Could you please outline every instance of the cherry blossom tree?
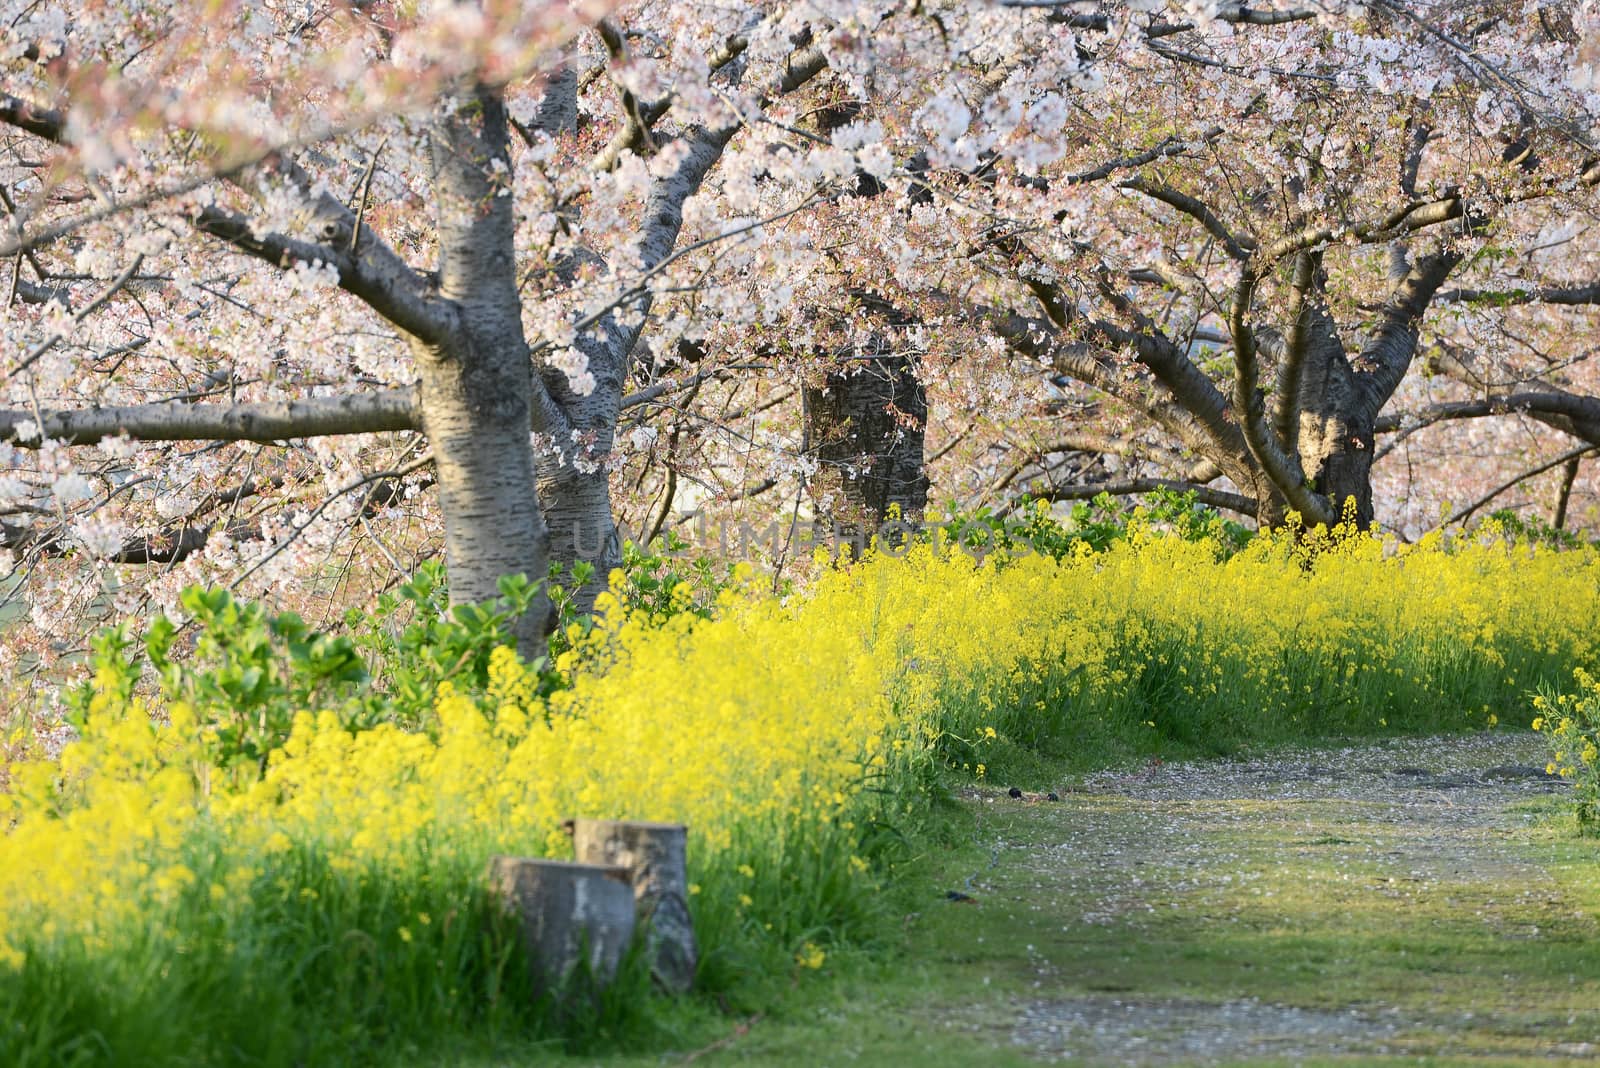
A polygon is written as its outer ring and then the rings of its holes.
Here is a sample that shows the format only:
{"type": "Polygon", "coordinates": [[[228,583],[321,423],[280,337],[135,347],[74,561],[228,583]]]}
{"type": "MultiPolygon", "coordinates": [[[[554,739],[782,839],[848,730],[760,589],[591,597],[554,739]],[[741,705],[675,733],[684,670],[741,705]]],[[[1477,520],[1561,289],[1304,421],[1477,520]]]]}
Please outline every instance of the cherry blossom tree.
{"type": "MultiPolygon", "coordinates": [[[[825,65],[824,56],[759,11],[705,12],[705,24],[681,28],[678,80],[629,59],[627,34],[603,21],[599,63],[569,44],[575,16],[528,4],[441,5],[420,20],[383,5],[274,13],[233,6],[192,33],[170,34],[181,9],[151,5],[133,34],[110,7],[103,14],[100,54],[79,52],[77,27],[30,4],[17,29],[22,70],[4,116],[31,138],[58,148],[45,165],[62,178],[29,194],[64,217],[17,227],[12,252],[30,256],[42,339],[23,354],[11,376],[17,408],[0,417],[0,434],[41,454],[36,479],[9,487],[22,508],[58,512],[70,536],[34,521],[10,540],[34,552],[74,542],[93,556],[154,559],[150,535],[129,547],[112,503],[127,482],[113,475],[93,518],[69,518],[67,503],[100,495],[62,450],[112,441],[110,460],[128,459],[134,440],[265,441],[410,430],[424,433],[450,558],[453,599],[469,603],[493,596],[503,575],[542,577],[554,537],[558,559],[574,559],[580,539],[595,538],[601,564],[615,558],[606,467],[630,356],[652,296],[650,280],[673,254],[687,201],[733,136],[770,97],[794,90],[825,65]],[[154,404],[110,404],[117,385],[83,376],[63,345],[99,312],[125,303],[152,321],[132,342],[113,346],[113,376],[164,344],[151,334],[194,321],[208,337],[204,361],[231,354],[234,363],[154,404]],[[242,399],[239,388],[283,381],[273,357],[229,351],[210,307],[177,314],[198,290],[261,320],[261,298],[289,301],[284,340],[304,347],[284,359],[314,373],[309,397],[242,399]],[[305,113],[262,138],[257,115],[243,151],[187,102],[239,77],[224,65],[226,35],[238,28],[269,47],[235,105],[253,116],[287,97],[305,113]],[[62,289],[46,292],[61,272],[38,256],[68,233],[139,247],[130,265],[76,312],[62,289]],[[580,75],[620,94],[621,122],[605,139],[578,129],[580,75]],[[365,335],[376,388],[351,393],[333,385],[357,368],[338,340],[365,335]],[[276,275],[202,280],[195,261],[233,270],[240,255],[263,262],[276,275]],[[81,102],[90,65],[118,92],[106,115],[81,102]],[[320,59],[306,85],[299,65],[278,60],[311,37],[320,59]],[[193,175],[169,178],[174,144],[202,158],[193,175]],[[417,268],[382,230],[432,254],[434,269],[417,268]],[[654,146],[651,127],[670,109],[681,119],[672,137],[654,146]],[[186,70],[180,58],[207,48],[218,69],[186,70]],[[158,311],[137,284],[173,283],[158,311]],[[48,474],[51,505],[28,500],[48,474]],[[124,188],[155,172],[164,175],[153,189],[124,188]],[[420,68],[423,87],[388,82],[420,68]],[[67,201],[100,200],[88,214],[60,206],[67,201]],[[206,393],[227,392],[228,404],[196,403],[206,393]],[[166,275],[149,271],[158,254],[171,263],[166,275]],[[327,101],[341,105],[338,124],[328,119],[327,101]],[[65,27],[70,45],[45,39],[65,27]],[[241,362],[258,373],[240,383],[241,362]]],[[[520,623],[519,641],[533,652],[549,619],[543,600],[520,623]]],[[[202,512],[259,492],[255,478],[246,487],[207,496],[202,512]]],[[[420,461],[420,440],[402,448],[400,473],[420,461]]],[[[94,324],[113,334],[128,327],[110,314],[94,324]]],[[[175,558],[188,529],[166,536],[175,558]]],[[[303,533],[315,514],[274,538],[303,533]]],[[[105,251],[87,266],[109,270],[105,251]]]]}
{"type": "MultiPolygon", "coordinates": [[[[1040,2],[1012,5],[1041,17],[1007,39],[946,40],[944,73],[914,111],[867,93],[833,140],[850,148],[870,128],[890,194],[838,198],[806,219],[837,250],[788,331],[809,341],[825,317],[843,325],[845,364],[882,344],[882,308],[899,317],[897,351],[917,353],[919,384],[971,448],[947,454],[960,468],[934,480],[968,501],[995,489],[1071,498],[1172,486],[1273,523],[1293,510],[1310,522],[1333,522],[1352,498],[1359,522],[1374,520],[1374,461],[1406,459],[1407,485],[1392,525],[1417,532],[1444,496],[1519,483],[1502,448],[1488,465],[1472,462],[1474,438],[1536,442],[1520,474],[1571,473],[1592,439],[1595,399],[1582,331],[1564,334],[1555,317],[1519,316],[1515,306],[1579,305],[1593,273],[1576,238],[1592,215],[1595,177],[1584,14],[1549,5],[1370,5],[1355,9],[1213,7],[1179,14],[1040,2]],[[1432,438],[1421,495],[1413,492],[1420,440],[1432,438]],[[1059,480],[1060,470],[1103,470],[1115,477],[1059,480]]],[[[903,435],[892,432],[846,465],[865,479],[903,435]]]]}
{"type": "MultiPolygon", "coordinates": [[[[981,0],[700,4],[399,3],[113,4],[17,2],[6,11],[3,174],[9,342],[0,363],[0,525],[11,598],[29,612],[10,626],[0,656],[50,658],[75,647],[94,620],[170,605],[187,582],[231,582],[331,614],[444,548],[457,600],[490,597],[502,576],[588,560],[604,579],[626,530],[645,537],[698,518],[813,517],[856,528],[920,511],[930,492],[971,504],[1027,491],[1060,499],[1173,485],[1266,521],[1332,521],[1351,497],[1359,517],[1413,530],[1525,476],[1564,482],[1563,520],[1596,499],[1581,465],[1600,420],[1585,332],[1593,287],[1593,12],[1528,0],[1347,5],[981,0]]],[[[542,603],[519,626],[524,649],[536,649],[550,616],[542,603]]]]}

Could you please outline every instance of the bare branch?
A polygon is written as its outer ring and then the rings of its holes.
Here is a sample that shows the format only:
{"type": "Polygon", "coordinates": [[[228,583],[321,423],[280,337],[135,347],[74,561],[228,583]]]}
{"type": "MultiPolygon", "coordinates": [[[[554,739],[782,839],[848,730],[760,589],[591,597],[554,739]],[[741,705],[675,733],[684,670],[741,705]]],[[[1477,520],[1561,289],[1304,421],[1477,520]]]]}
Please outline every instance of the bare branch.
{"type": "Polygon", "coordinates": [[[1461,288],[1441,291],[1436,298],[1442,302],[1462,302],[1479,303],[1502,306],[1536,303],[1576,306],[1600,304],[1600,283],[1580,286],[1564,287],[1543,287],[1530,289],[1490,290],[1461,288]]]}
{"type": "Polygon", "coordinates": [[[321,261],[338,271],[340,287],[368,304],[382,317],[413,336],[436,344],[451,335],[458,328],[455,306],[441,297],[364,223],[357,232],[354,213],[325,193],[316,203],[316,223],[320,224],[321,242],[306,241],[273,233],[258,235],[247,218],[209,205],[194,218],[196,228],[278,268],[288,268],[297,262],[310,263],[321,261]]]}
{"type": "Polygon", "coordinates": [[[1151,319],[1116,289],[1107,273],[1103,271],[1096,277],[1101,293],[1114,308],[1134,324],[1133,331],[1108,321],[1092,320],[1087,325],[1111,347],[1125,347],[1132,350],[1138,358],[1172,394],[1204,432],[1205,444],[1190,443],[1190,447],[1207,454],[1218,449],[1230,453],[1244,452],[1246,446],[1238,428],[1228,419],[1226,399],[1212,382],[1194,363],[1180,347],[1171,341],[1151,319]]]}
{"type": "MultiPolygon", "coordinates": [[[[81,323],[103,306],[137,274],[144,261],[144,256],[137,254],[131,264],[86,306],[73,315],[74,322],[81,323]]],[[[19,362],[12,374],[23,372],[62,340],[62,334],[53,333],[28,352],[19,362]]]]}
{"type": "MultiPolygon", "coordinates": [[[[591,169],[598,172],[610,170],[625,151],[654,153],[655,147],[651,135],[651,125],[668,109],[665,102],[659,103],[659,109],[645,109],[632,91],[619,82],[621,104],[625,119],[624,125],[591,164],[591,169]],[[651,115],[644,114],[646,110],[656,111],[651,115]]],[[[602,18],[597,25],[597,30],[608,51],[613,67],[627,63],[628,57],[625,37],[620,27],[610,18],[602,18]]]]}
{"type": "Polygon", "coordinates": [[[1331,225],[1315,226],[1284,236],[1261,252],[1262,270],[1286,256],[1325,245],[1333,241],[1353,239],[1360,244],[1382,243],[1406,233],[1462,218],[1466,215],[1464,204],[1460,197],[1450,196],[1432,201],[1413,201],[1380,218],[1351,224],[1347,226],[1331,225]]]}
{"type": "Polygon", "coordinates": [[[433,462],[433,454],[428,452],[395,469],[364,475],[342,486],[313,509],[304,521],[292,526],[288,535],[261,558],[255,562],[229,584],[236,589],[247,579],[288,548],[338,499],[365,486],[393,482],[433,462]]]}
{"type": "Polygon", "coordinates": [[[1151,451],[1134,438],[1087,432],[1067,434],[1051,440],[1047,443],[1017,450],[1023,454],[1023,458],[1015,463],[989,486],[988,492],[995,493],[1003,490],[1019,479],[1038,476],[1041,472],[1037,470],[1047,457],[1056,454],[1071,453],[1141,457],[1151,451]]]}
{"type": "Polygon", "coordinates": [[[1259,390],[1259,367],[1255,334],[1249,322],[1257,276],[1253,259],[1243,271],[1235,290],[1229,317],[1229,328],[1233,337],[1236,375],[1234,402],[1235,416],[1250,453],[1275,487],[1308,524],[1332,523],[1338,518],[1326,498],[1310,489],[1297,457],[1288,453],[1266,426],[1264,398],[1259,390]]]}
{"type": "MultiPolygon", "coordinates": [[[[606,145],[588,164],[590,172],[601,173],[613,169],[625,151],[637,152],[648,144],[651,129],[671,108],[673,101],[671,97],[641,105],[636,104],[630,111],[627,105],[632,95],[624,89],[624,109],[629,119],[612,137],[606,145]]],[[[742,36],[734,35],[729,37],[719,49],[707,58],[709,73],[715,74],[739,57],[748,47],[748,41],[742,36]]],[[[618,55],[609,38],[606,43],[614,58],[618,55]]],[[[602,20],[601,31],[604,38],[606,22],[602,20]]]]}
{"type": "MultiPolygon", "coordinates": [[[[1260,9],[1239,5],[1220,5],[1212,17],[1219,21],[1239,25],[1273,26],[1313,19],[1319,14],[1316,8],[1260,9]]],[[[1072,27],[1104,31],[1110,27],[1110,16],[1100,13],[1051,15],[1049,20],[1064,23],[1072,27]]],[[[1041,9],[1058,11],[1083,5],[1087,0],[999,0],[999,6],[1016,9],[1041,9]]],[[[1161,37],[1196,29],[1196,23],[1170,23],[1157,21],[1144,28],[1149,37],[1161,37]]]]}
{"type": "Polygon", "coordinates": [[[1403,432],[1419,421],[1425,424],[1446,420],[1476,418],[1519,413],[1560,415],[1573,420],[1600,421],[1600,399],[1568,393],[1523,392],[1491,396],[1477,400],[1439,403],[1416,413],[1397,413],[1380,418],[1376,425],[1378,432],[1403,432]]]}
{"type": "MultiPolygon", "coordinates": [[[[1067,176],[1065,182],[1070,185],[1083,184],[1099,181],[1118,171],[1136,168],[1158,160],[1180,154],[1191,147],[1192,141],[1175,137],[1168,137],[1149,149],[1133,155],[1109,161],[1092,169],[1067,176]]],[[[1198,138],[1203,143],[1209,143],[1222,135],[1223,129],[1219,126],[1212,126],[1198,138]]],[[[1030,185],[1048,186],[1050,180],[1041,178],[1028,181],[1030,185]]]]}
{"type": "Polygon", "coordinates": [[[0,121],[17,127],[29,133],[59,144],[64,139],[67,120],[64,113],[51,109],[36,106],[9,94],[0,94],[0,121]]]}
{"type": "Polygon", "coordinates": [[[1359,367],[1370,372],[1362,380],[1363,395],[1373,418],[1394,393],[1411,365],[1418,339],[1418,326],[1438,288],[1461,261],[1460,253],[1447,249],[1421,257],[1401,282],[1385,306],[1378,326],[1360,352],[1359,367]]]}
{"type": "Polygon", "coordinates": [[[1197,198],[1164,185],[1152,184],[1138,177],[1120,182],[1119,187],[1138,192],[1164,203],[1197,220],[1205,229],[1219,240],[1232,258],[1243,261],[1257,246],[1256,240],[1247,236],[1236,237],[1210,207],[1197,198]]]}
{"type": "Polygon", "coordinates": [[[1600,450],[1600,446],[1586,445],[1565,453],[1550,461],[1536,466],[1519,474],[1491,490],[1467,507],[1456,512],[1441,521],[1435,529],[1439,529],[1453,524],[1462,522],[1498,496],[1525,481],[1553,469],[1567,464],[1600,450]]]}
{"type": "Polygon", "coordinates": [[[721,370],[699,372],[684,379],[664,378],[654,384],[628,394],[622,398],[620,405],[622,411],[645,404],[665,394],[691,390],[709,379],[720,376],[721,370]]]}
{"type": "Polygon", "coordinates": [[[89,445],[119,434],[143,441],[201,440],[266,442],[334,435],[420,429],[414,389],[404,388],[366,393],[285,401],[220,405],[165,402],[139,405],[44,412],[36,433],[24,439],[17,428],[28,423],[39,423],[33,412],[25,410],[0,411],[0,439],[22,447],[38,447],[42,437],[69,445],[89,445]]]}
{"type": "Polygon", "coordinates": [[[1289,333],[1285,356],[1280,366],[1276,388],[1278,395],[1273,427],[1287,452],[1298,453],[1298,444],[1301,382],[1314,339],[1314,331],[1332,329],[1332,323],[1315,292],[1321,267],[1321,252],[1297,254],[1290,285],[1289,333]]]}

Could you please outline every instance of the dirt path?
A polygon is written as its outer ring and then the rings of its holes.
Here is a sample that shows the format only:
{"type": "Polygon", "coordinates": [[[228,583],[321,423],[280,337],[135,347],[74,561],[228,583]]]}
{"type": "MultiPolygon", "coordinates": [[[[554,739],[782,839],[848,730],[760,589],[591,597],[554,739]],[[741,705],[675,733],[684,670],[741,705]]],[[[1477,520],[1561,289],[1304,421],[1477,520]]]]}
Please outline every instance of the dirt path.
{"type": "MultiPolygon", "coordinates": [[[[1136,773],[1100,774],[1079,783],[1018,783],[1059,793],[1060,801],[990,789],[962,799],[980,848],[924,857],[916,876],[918,903],[902,924],[905,953],[818,989],[820,997],[737,1027],[686,1058],[701,1065],[952,1068],[1032,1068],[1044,1062],[1092,1066],[1236,1065],[1509,1065],[1600,1064],[1600,841],[1578,838],[1551,819],[1566,788],[1545,777],[1543,743],[1528,734],[1500,734],[1276,753],[1260,760],[1162,765],[1136,773]]],[[[627,1061],[629,1067],[683,1062],[671,1055],[627,1061]]]]}
{"type": "Polygon", "coordinates": [[[1359,1063],[1396,1058],[1600,1062],[1600,890],[1596,851],[1536,827],[1538,800],[1563,787],[1544,776],[1541,742],[1524,735],[1497,734],[1443,742],[1407,741],[1354,749],[1296,752],[1256,761],[1155,766],[1137,774],[1097,775],[1055,803],[990,795],[970,800],[991,848],[991,863],[954,887],[972,952],[950,958],[1008,992],[942,1019],[941,1026],[1027,1058],[1090,1064],[1359,1063]]]}

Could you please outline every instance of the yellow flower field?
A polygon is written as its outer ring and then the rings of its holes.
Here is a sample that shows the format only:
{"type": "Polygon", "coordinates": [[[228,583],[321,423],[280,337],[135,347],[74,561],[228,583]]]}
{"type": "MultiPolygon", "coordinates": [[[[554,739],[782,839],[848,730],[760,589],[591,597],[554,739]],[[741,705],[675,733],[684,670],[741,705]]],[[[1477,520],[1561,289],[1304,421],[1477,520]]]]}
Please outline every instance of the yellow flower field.
{"type": "Polygon", "coordinates": [[[38,1014],[64,996],[115,1045],[136,1046],[151,997],[110,986],[137,974],[181,1000],[256,974],[263,989],[235,990],[242,1018],[183,1038],[190,1062],[253,1034],[289,1062],[308,1053],[297,1025],[259,1035],[273,1013],[317,1012],[318,984],[363,976],[382,990],[346,1013],[411,1014],[436,1026],[467,1026],[487,1009],[471,1002],[516,971],[515,950],[482,945],[481,874],[491,852],[561,856],[560,822],[571,815],[681,821],[690,825],[693,904],[709,957],[701,979],[715,987],[739,961],[810,971],[825,966],[827,944],[869,937],[890,829],[914,835],[941,769],[993,778],[1015,748],[1122,755],[1345,732],[1462,730],[1522,719],[1528,691],[1594,665],[1600,560],[1593,551],[1559,553],[1496,541],[1402,548],[1351,538],[1308,558],[1303,542],[1266,537],[1224,562],[1214,545],[1137,532],[1105,552],[981,562],[926,547],[832,571],[786,603],[753,593],[727,597],[717,618],[626,619],[619,611],[584,641],[573,685],[545,702],[510,651],[495,654],[486,694],[438,691],[436,730],[410,733],[389,723],[352,733],[332,713],[306,709],[260,775],[208,763],[204,726],[183,703],[151,707],[105,683],[94,697],[84,737],[55,761],[15,767],[0,812],[0,1005],[0,1062],[21,1063],[25,1048],[44,1058],[38,1014]]]}

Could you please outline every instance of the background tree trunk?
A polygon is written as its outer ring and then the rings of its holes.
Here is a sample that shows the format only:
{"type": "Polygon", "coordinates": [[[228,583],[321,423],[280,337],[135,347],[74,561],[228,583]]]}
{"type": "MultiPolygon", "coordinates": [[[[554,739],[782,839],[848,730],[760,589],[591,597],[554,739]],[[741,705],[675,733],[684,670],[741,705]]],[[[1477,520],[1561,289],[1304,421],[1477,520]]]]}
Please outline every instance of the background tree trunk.
{"type": "Polygon", "coordinates": [[[536,460],[538,494],[545,507],[550,535],[550,560],[567,572],[559,581],[570,589],[578,612],[591,611],[596,596],[607,587],[609,573],[622,564],[621,546],[613,514],[609,469],[627,370],[626,352],[632,339],[609,317],[598,324],[605,340],[581,339],[578,347],[587,356],[596,387],[588,395],[576,395],[563,372],[548,369],[543,377],[544,386],[564,414],[565,440],[558,439],[539,451],[536,460]],[[586,562],[595,568],[590,582],[578,586],[569,581],[572,566],[586,562]]]}
{"type": "Polygon", "coordinates": [[[820,520],[825,519],[838,537],[865,545],[894,512],[905,523],[919,523],[926,507],[929,484],[924,468],[927,401],[911,357],[901,352],[887,351],[868,355],[826,375],[822,384],[804,388],[805,450],[820,466],[808,485],[820,520]]]}

